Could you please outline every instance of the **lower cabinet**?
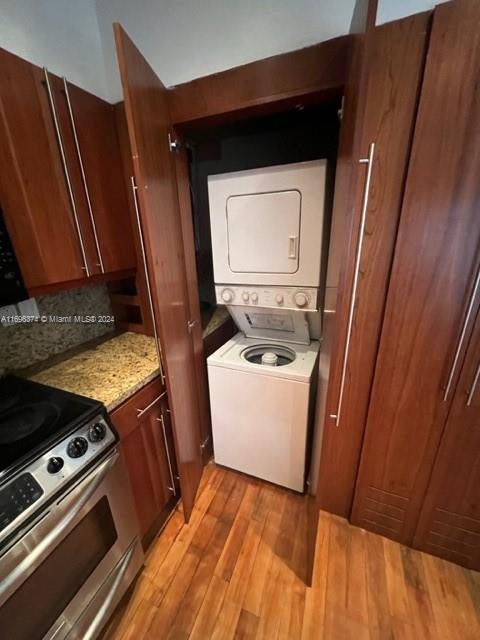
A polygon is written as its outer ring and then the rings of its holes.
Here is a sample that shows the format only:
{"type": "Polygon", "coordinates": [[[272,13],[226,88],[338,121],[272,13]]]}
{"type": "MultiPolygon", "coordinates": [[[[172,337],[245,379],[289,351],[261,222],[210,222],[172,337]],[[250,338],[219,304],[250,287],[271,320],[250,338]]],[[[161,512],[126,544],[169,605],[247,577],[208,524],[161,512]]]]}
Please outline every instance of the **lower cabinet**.
{"type": "Polygon", "coordinates": [[[430,479],[418,525],[415,534],[413,546],[432,554],[441,556],[471,569],[480,570],[480,366],[480,314],[474,329],[438,452],[430,479]]]}
{"type": "Polygon", "coordinates": [[[179,490],[166,391],[157,378],[131,397],[122,405],[112,412],[111,418],[120,436],[121,446],[126,461],[140,527],[140,534],[147,545],[173,509],[179,497],[179,490]]]}

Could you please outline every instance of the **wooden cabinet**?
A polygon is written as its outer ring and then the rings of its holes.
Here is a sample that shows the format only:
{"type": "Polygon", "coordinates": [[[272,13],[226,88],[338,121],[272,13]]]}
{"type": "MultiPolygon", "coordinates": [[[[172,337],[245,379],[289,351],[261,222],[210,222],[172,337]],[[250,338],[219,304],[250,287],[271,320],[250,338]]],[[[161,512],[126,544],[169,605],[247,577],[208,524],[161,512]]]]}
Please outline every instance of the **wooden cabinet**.
{"type": "MultiPolygon", "coordinates": [[[[106,273],[110,273],[135,268],[136,262],[130,220],[127,192],[127,184],[124,177],[114,109],[112,105],[68,82],[66,86],[71,108],[71,127],[77,138],[77,159],[82,169],[84,177],[84,189],[88,196],[89,210],[94,230],[100,267],[106,273]]],[[[66,100],[67,96],[64,90],[62,99],[66,100]]]]}
{"type": "Polygon", "coordinates": [[[75,280],[85,277],[84,264],[59,150],[42,69],[0,49],[0,67],[2,75],[0,86],[0,128],[0,199],[9,231],[21,268],[27,288],[69,280],[75,280]]]}
{"type": "Polygon", "coordinates": [[[348,207],[347,220],[351,227],[351,238],[343,259],[344,264],[336,315],[335,334],[327,399],[318,493],[321,508],[346,517],[350,515],[374,371],[406,174],[428,35],[430,14],[424,13],[384,25],[368,32],[365,37],[364,77],[357,89],[360,102],[353,127],[358,140],[355,144],[351,184],[343,187],[341,193],[335,193],[336,215],[348,207]],[[349,190],[354,194],[349,205],[345,192],[349,190]]]}
{"type": "MultiPolygon", "coordinates": [[[[408,544],[412,542],[444,427],[447,421],[479,302],[478,281],[480,254],[480,184],[478,178],[480,171],[480,112],[478,101],[478,69],[480,65],[480,6],[478,2],[461,0],[438,6],[435,12],[420,101],[378,356],[352,516],[352,522],[408,544]]],[[[455,509],[451,501],[448,508],[462,514],[462,502],[455,509]]],[[[452,474],[446,482],[456,483],[452,474]]]]}
{"type": "Polygon", "coordinates": [[[435,462],[414,539],[414,546],[424,551],[441,556],[475,570],[480,570],[480,356],[480,316],[479,314],[469,347],[435,462]]]}
{"type": "Polygon", "coordinates": [[[165,368],[177,462],[185,517],[187,522],[192,511],[203,468],[200,429],[200,416],[195,355],[191,332],[194,325],[191,319],[176,172],[170,141],[171,131],[166,89],[137,48],[117,22],[115,23],[115,36],[124,95],[129,139],[133,160],[132,187],[135,195],[139,224],[143,235],[147,275],[153,299],[154,323],[160,343],[165,368]]]}
{"type": "Polygon", "coordinates": [[[26,285],[28,289],[84,279],[96,275],[133,268],[135,263],[131,233],[125,231],[130,225],[126,187],[124,180],[112,106],[63,80],[5,51],[0,49],[0,68],[3,76],[0,91],[0,164],[0,200],[26,285]]]}
{"type": "Polygon", "coordinates": [[[168,404],[165,390],[157,379],[139,391],[111,414],[112,420],[119,433],[129,475],[142,537],[147,538],[154,534],[163,523],[178,498],[175,458],[172,443],[168,404]]]}

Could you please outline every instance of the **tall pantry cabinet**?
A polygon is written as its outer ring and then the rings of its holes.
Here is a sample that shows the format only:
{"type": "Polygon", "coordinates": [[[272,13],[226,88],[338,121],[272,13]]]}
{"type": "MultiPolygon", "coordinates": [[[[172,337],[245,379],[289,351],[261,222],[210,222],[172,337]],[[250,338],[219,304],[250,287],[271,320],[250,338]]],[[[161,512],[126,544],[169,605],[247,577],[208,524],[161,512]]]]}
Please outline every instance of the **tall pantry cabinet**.
{"type": "MultiPolygon", "coordinates": [[[[350,515],[366,417],[375,365],[406,174],[427,46],[431,14],[423,13],[377,27],[365,35],[365,76],[358,92],[361,103],[355,123],[355,134],[359,139],[354,161],[354,180],[350,188],[353,192],[351,240],[343,260],[344,267],[337,310],[331,369],[326,404],[326,414],[319,477],[319,501],[321,508],[346,517],[350,515]]],[[[336,190],[334,207],[338,207],[336,190]]]]}
{"type": "Polygon", "coordinates": [[[480,300],[479,274],[480,262],[480,97],[479,80],[480,56],[480,4],[471,0],[460,0],[442,5],[435,10],[422,88],[378,355],[351,521],[407,544],[412,544],[471,566],[479,566],[480,519],[478,485],[480,410],[477,372],[479,356],[478,331],[471,335],[480,300]]]}

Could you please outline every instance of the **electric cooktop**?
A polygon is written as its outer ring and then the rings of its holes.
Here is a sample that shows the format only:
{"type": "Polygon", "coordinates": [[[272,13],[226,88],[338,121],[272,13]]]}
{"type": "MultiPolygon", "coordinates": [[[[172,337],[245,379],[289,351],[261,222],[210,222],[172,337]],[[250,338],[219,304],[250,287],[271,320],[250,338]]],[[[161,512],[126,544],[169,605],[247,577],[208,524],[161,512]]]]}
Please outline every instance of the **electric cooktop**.
{"type": "Polygon", "coordinates": [[[14,376],[6,376],[0,380],[0,482],[13,471],[33,458],[39,456],[42,452],[95,414],[105,409],[100,402],[58,389],[14,376]]]}

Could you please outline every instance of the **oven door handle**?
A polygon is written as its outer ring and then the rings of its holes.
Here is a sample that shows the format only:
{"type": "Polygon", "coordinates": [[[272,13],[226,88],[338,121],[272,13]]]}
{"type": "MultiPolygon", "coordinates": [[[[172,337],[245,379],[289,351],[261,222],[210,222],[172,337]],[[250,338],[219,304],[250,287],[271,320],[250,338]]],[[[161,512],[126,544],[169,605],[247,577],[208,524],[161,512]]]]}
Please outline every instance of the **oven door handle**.
{"type": "MultiPolygon", "coordinates": [[[[99,487],[107,474],[117,461],[120,455],[116,448],[113,453],[94,469],[87,482],[78,494],[76,490],[82,483],[76,487],[58,503],[62,507],[61,511],[66,513],[40,542],[10,573],[3,578],[0,591],[0,607],[31,574],[40,563],[50,552],[58,539],[75,519],[85,506],[99,487]],[[72,507],[72,500],[76,501],[72,507]]],[[[37,524],[46,522],[43,518],[37,524]]]]}
{"type": "Polygon", "coordinates": [[[94,640],[98,635],[109,616],[120,586],[125,575],[130,566],[139,543],[138,539],[134,539],[110,577],[112,581],[109,591],[102,604],[86,631],[82,633],[82,640],[94,640]]]}

